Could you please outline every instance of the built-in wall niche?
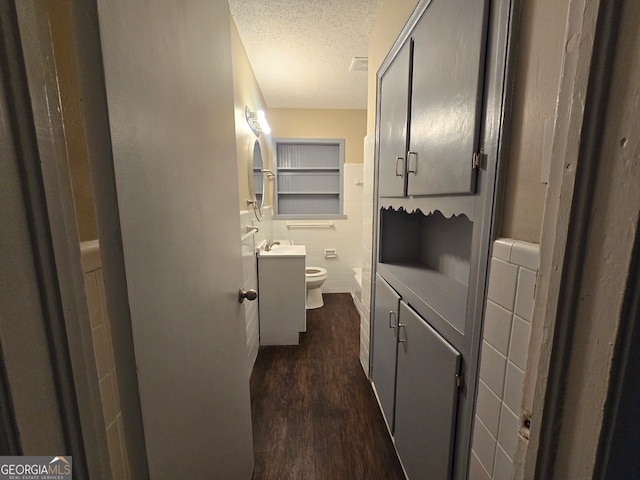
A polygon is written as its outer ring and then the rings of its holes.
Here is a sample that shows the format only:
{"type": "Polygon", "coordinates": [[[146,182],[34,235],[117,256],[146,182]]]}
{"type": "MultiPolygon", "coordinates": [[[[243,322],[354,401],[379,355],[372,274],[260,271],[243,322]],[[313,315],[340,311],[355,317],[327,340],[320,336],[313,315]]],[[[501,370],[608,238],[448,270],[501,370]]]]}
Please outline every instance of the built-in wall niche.
{"type": "Polygon", "coordinates": [[[452,216],[448,219],[438,210],[426,215],[419,210],[409,213],[402,208],[398,210],[382,208],[380,212],[380,234],[379,265],[384,276],[385,271],[392,275],[398,281],[410,287],[413,292],[434,311],[460,332],[464,332],[467,294],[469,279],[473,222],[464,214],[452,216]]]}

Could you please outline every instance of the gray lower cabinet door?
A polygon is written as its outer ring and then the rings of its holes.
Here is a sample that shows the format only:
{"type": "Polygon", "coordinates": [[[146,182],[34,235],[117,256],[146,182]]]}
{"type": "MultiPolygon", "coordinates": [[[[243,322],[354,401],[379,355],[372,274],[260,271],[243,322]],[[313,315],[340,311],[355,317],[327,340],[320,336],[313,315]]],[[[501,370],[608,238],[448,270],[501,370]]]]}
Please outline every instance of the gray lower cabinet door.
{"type": "Polygon", "coordinates": [[[385,197],[401,197],[405,195],[406,172],[406,148],[408,113],[409,97],[409,82],[411,42],[406,42],[383,75],[380,81],[379,148],[379,195],[385,197]]]}
{"type": "Polygon", "coordinates": [[[393,289],[380,275],[376,275],[375,308],[374,319],[372,367],[372,381],[375,387],[386,420],[390,430],[393,432],[395,397],[398,310],[400,299],[399,295],[393,289]]]}
{"type": "Polygon", "coordinates": [[[395,430],[394,436],[397,450],[410,480],[426,479],[433,480],[445,480],[451,478],[452,459],[458,389],[455,376],[459,372],[460,354],[415,312],[402,301],[400,307],[400,315],[396,399],[395,430]]]}
{"type": "Polygon", "coordinates": [[[413,74],[410,125],[411,132],[408,159],[408,195],[456,194],[473,192],[475,188],[475,171],[473,167],[473,156],[478,144],[482,94],[482,81],[484,60],[485,24],[487,0],[433,0],[414,30],[413,36],[413,74]]]}

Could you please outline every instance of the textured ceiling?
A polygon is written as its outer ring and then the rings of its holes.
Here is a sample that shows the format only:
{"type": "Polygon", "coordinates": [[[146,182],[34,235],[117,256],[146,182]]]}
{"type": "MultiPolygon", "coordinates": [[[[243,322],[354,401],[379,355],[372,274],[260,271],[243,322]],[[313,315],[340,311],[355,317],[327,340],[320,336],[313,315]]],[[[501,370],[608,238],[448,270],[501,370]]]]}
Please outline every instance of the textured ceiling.
{"type": "Polygon", "coordinates": [[[367,57],[369,32],[383,0],[229,0],[231,12],[268,107],[273,108],[312,108],[365,109],[367,105],[367,71],[349,71],[353,57],[367,57]]]}

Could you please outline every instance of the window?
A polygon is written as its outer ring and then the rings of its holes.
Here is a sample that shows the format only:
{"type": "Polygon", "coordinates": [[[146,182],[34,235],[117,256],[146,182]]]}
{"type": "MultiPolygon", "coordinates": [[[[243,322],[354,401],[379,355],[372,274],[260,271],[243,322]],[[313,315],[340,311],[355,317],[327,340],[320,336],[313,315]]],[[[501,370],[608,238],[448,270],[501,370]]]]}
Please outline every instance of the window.
{"type": "Polygon", "coordinates": [[[334,218],[343,216],[342,197],[342,166],[344,162],[344,140],[333,139],[325,140],[275,139],[275,147],[276,184],[275,189],[276,215],[301,218],[316,217],[334,218]]]}

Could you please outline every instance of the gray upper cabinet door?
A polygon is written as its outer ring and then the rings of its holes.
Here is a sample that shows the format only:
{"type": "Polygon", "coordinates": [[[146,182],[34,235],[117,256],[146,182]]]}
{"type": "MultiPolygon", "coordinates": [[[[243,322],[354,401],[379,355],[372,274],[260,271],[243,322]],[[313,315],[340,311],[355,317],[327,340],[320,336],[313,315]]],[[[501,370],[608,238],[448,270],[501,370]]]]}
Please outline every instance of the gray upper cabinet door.
{"type": "Polygon", "coordinates": [[[460,354],[418,315],[403,302],[400,303],[400,317],[397,375],[395,427],[395,439],[396,447],[409,478],[413,480],[419,479],[442,480],[449,479],[451,475],[453,445],[458,388],[456,382],[456,375],[459,370],[460,354]]]}
{"type": "Polygon", "coordinates": [[[372,368],[372,380],[376,389],[389,429],[393,432],[395,396],[397,342],[397,328],[400,296],[377,274],[375,298],[374,327],[372,368]]]}
{"type": "Polygon", "coordinates": [[[411,44],[406,42],[382,76],[380,82],[379,149],[379,195],[385,197],[401,197],[405,195],[406,175],[406,150],[409,92],[409,80],[411,44]]]}
{"type": "Polygon", "coordinates": [[[482,82],[484,59],[486,0],[433,0],[414,30],[412,92],[410,123],[410,144],[408,156],[408,195],[434,195],[472,193],[475,189],[475,170],[473,166],[473,156],[478,143],[482,94],[482,82]]]}

